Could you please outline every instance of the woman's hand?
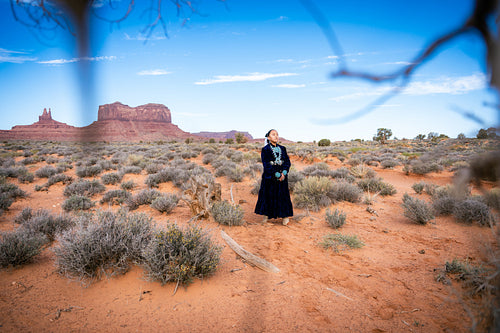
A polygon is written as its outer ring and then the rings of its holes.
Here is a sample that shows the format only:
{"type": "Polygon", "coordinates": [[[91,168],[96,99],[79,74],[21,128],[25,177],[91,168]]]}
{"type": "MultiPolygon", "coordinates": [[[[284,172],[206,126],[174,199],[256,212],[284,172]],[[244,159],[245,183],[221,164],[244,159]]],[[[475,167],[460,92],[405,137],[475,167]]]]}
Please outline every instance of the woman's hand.
{"type": "Polygon", "coordinates": [[[280,178],[277,180],[282,181],[285,179],[285,175],[281,174],[280,178]]]}

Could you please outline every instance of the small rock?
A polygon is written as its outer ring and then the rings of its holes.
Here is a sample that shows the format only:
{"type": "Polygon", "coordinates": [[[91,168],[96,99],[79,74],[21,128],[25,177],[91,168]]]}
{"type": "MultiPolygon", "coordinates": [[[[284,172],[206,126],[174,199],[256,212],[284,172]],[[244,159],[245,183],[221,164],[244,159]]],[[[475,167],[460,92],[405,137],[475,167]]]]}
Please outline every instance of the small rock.
{"type": "Polygon", "coordinates": [[[425,250],[423,249],[421,250],[419,250],[418,253],[421,254],[425,254],[425,250]]]}

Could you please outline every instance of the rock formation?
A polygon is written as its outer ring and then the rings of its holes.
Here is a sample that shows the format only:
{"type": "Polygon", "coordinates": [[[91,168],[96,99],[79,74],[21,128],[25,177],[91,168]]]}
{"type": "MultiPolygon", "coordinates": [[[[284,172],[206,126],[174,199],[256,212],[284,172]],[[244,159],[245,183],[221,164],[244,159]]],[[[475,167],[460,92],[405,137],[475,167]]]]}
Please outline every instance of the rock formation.
{"type": "Polygon", "coordinates": [[[98,121],[112,120],[129,121],[147,121],[154,122],[171,123],[171,114],[169,109],[165,105],[152,103],[135,107],[131,107],[118,102],[107,104],[99,106],[98,113],[98,121]]]}

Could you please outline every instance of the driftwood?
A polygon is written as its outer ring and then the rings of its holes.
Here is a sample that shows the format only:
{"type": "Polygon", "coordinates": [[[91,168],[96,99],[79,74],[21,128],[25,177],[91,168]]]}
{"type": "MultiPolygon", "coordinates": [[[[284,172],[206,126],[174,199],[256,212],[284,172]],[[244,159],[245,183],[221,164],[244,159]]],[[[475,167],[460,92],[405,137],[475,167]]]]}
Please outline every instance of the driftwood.
{"type": "Polygon", "coordinates": [[[277,267],[265,260],[254,255],[246,250],[237,243],[228,235],[221,229],[221,236],[233,251],[243,258],[249,263],[263,270],[268,272],[277,273],[280,271],[277,267]]]}
{"type": "Polygon", "coordinates": [[[189,179],[190,187],[183,192],[182,198],[188,205],[194,218],[208,218],[211,204],[215,201],[221,201],[221,184],[210,180],[205,177],[197,175],[189,179]]]}

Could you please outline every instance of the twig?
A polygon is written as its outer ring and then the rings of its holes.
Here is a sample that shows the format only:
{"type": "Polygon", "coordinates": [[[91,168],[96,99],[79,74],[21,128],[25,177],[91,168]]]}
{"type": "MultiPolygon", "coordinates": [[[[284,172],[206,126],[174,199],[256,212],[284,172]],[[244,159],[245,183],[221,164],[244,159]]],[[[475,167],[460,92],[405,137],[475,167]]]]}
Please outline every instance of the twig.
{"type": "Polygon", "coordinates": [[[234,272],[242,270],[242,268],[234,268],[236,269],[231,269],[230,271],[231,273],[234,272]]]}
{"type": "Polygon", "coordinates": [[[231,183],[230,191],[230,195],[232,204],[234,205],[234,201],[232,189],[233,189],[233,185],[231,183]]]}
{"type": "Polygon", "coordinates": [[[327,287],[326,289],[334,293],[338,296],[340,296],[352,301],[354,301],[353,299],[333,289],[327,287]]]}

